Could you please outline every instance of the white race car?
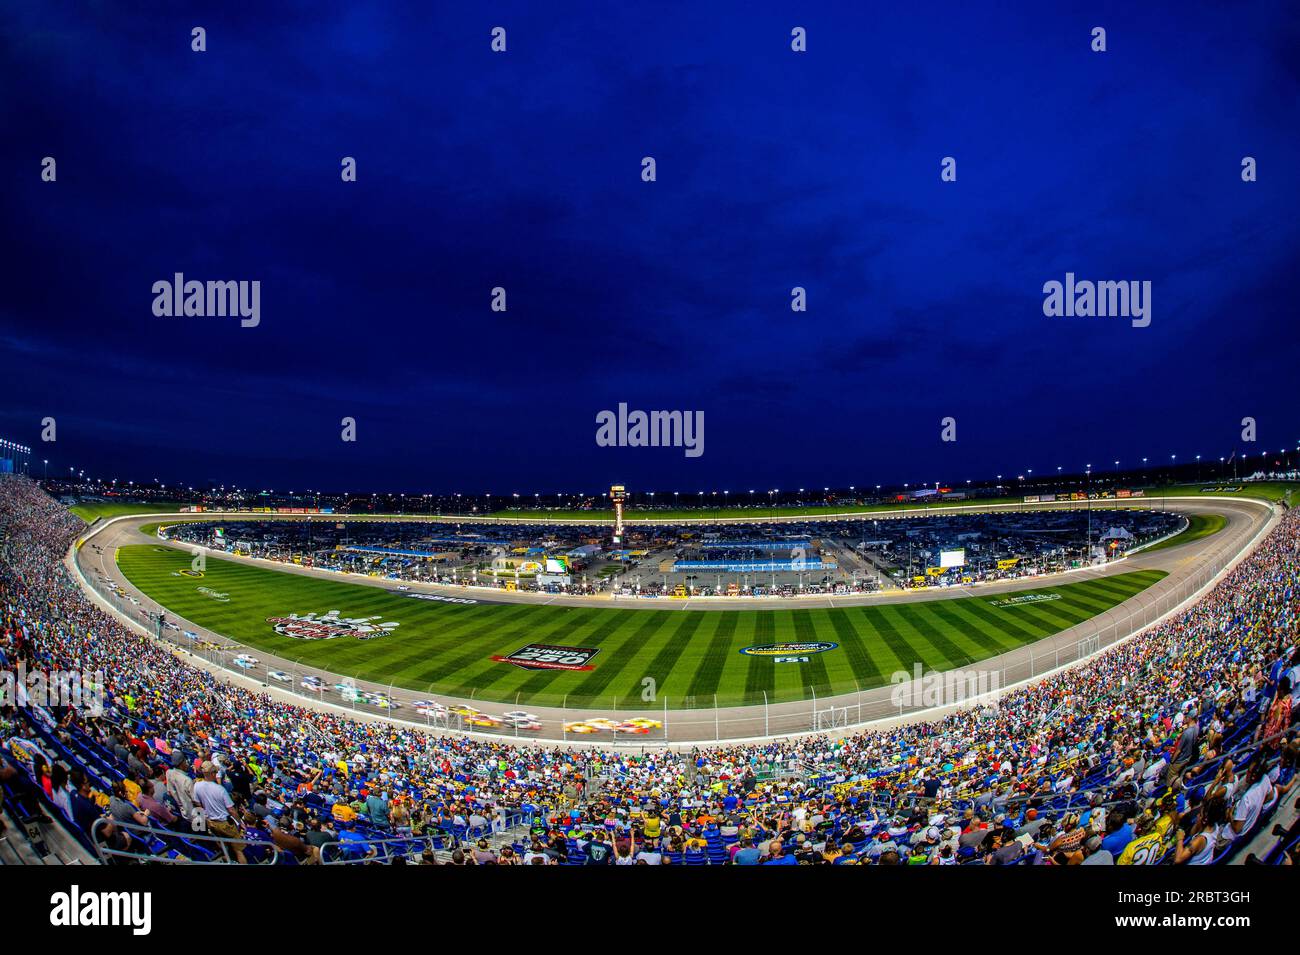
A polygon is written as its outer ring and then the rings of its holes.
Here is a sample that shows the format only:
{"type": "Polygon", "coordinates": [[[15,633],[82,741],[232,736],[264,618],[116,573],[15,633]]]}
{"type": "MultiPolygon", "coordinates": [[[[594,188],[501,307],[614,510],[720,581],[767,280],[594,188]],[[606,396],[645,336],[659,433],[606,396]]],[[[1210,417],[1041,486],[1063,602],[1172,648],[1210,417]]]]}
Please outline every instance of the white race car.
{"type": "Polygon", "coordinates": [[[292,683],[292,676],[287,672],[280,670],[269,670],[267,675],[271,679],[281,683],[292,683]]]}
{"type": "Polygon", "coordinates": [[[258,659],[248,654],[240,654],[234,658],[235,665],[245,669],[252,669],[259,663],[258,659]]]}
{"type": "Polygon", "coordinates": [[[503,715],[501,719],[505,725],[518,730],[538,730],[542,728],[542,722],[535,717],[529,714],[517,712],[513,714],[509,713],[503,715]]]}
{"type": "Polygon", "coordinates": [[[325,685],[323,680],[319,677],[312,675],[307,675],[301,680],[301,687],[314,691],[319,691],[323,689],[325,685]]]}

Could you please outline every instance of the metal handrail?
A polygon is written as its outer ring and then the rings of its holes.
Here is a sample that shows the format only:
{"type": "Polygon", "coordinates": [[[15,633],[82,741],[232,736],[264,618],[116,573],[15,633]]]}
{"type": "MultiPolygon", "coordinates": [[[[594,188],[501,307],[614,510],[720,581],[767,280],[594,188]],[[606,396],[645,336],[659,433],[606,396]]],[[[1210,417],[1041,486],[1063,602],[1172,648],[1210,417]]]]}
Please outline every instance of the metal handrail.
{"type": "Polygon", "coordinates": [[[357,858],[348,858],[343,850],[349,847],[359,848],[358,844],[335,840],[320,845],[320,860],[322,865],[348,865],[362,864],[378,860],[383,861],[392,859],[397,855],[410,856],[412,852],[391,853],[386,851],[382,853],[376,851],[375,847],[385,847],[396,844],[409,845],[423,844],[426,850],[436,854],[439,850],[433,844],[436,839],[457,846],[459,841],[453,834],[441,833],[437,835],[413,835],[376,838],[367,837],[360,841],[369,848],[366,854],[357,858]],[[331,849],[339,849],[339,858],[333,859],[327,858],[331,849]]]}
{"type": "Polygon", "coordinates": [[[275,865],[280,863],[281,850],[273,842],[252,840],[247,837],[225,837],[204,833],[186,833],[134,823],[123,823],[105,816],[95,820],[90,829],[90,838],[100,862],[107,864],[110,858],[126,858],[143,862],[182,865],[223,865],[234,864],[227,844],[238,843],[247,846],[252,842],[271,850],[271,857],[254,865],[275,865]],[[213,844],[221,849],[221,859],[208,861],[188,858],[171,858],[151,853],[116,849],[106,846],[100,837],[103,827],[109,824],[126,831],[147,834],[154,838],[172,837],[202,844],[213,844]]]}

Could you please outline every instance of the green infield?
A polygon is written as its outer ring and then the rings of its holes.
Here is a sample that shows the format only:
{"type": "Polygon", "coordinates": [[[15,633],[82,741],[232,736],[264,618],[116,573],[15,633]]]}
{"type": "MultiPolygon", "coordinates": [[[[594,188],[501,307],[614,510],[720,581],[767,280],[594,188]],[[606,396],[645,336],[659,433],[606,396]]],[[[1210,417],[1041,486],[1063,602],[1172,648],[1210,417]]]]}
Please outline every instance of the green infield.
{"type": "Polygon", "coordinates": [[[1147,548],[1143,552],[1151,552],[1171,547],[1178,546],[1200,540],[1222,530],[1226,525],[1226,518],[1221,515],[1213,514],[1196,514],[1189,517],[1188,527],[1173,537],[1147,548]]]}
{"type": "Polygon", "coordinates": [[[961,667],[1047,637],[1117,605],[1166,576],[1162,571],[1143,571],[1019,592],[1052,595],[1047,599],[1007,605],[1006,594],[903,603],[796,610],[770,607],[724,611],[563,607],[540,604],[455,603],[415,598],[407,593],[274,570],[243,561],[208,558],[202,578],[191,576],[189,553],[151,544],[121,547],[116,558],[127,579],[167,608],[203,627],[307,668],[438,694],[499,702],[572,707],[641,708],[647,678],[654,680],[659,705],[682,708],[728,705],[798,700],[884,685],[897,670],[910,671],[914,663],[938,670],[961,667]],[[327,640],[304,640],[282,635],[268,619],[333,611],[347,618],[374,618],[372,624],[397,623],[372,640],[346,635],[327,640]],[[597,649],[589,670],[531,670],[492,660],[532,643],[597,649]],[[791,650],[787,654],[805,662],[780,662],[771,655],[742,655],[741,649],[785,643],[837,645],[822,652],[791,650]]]}
{"type": "Polygon", "coordinates": [[[92,523],[97,519],[144,513],[164,513],[176,511],[183,504],[173,501],[147,503],[112,501],[88,501],[69,506],[70,511],[80,517],[87,523],[92,523]]]}

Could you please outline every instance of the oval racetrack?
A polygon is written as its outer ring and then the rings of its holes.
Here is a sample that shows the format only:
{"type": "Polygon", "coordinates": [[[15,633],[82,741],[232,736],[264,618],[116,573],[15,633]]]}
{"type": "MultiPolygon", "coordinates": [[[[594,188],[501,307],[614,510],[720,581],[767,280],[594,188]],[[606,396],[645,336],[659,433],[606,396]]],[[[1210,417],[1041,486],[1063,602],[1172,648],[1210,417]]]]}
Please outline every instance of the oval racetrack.
{"type": "MultiPolygon", "coordinates": [[[[1225,498],[1170,499],[1169,506],[1187,515],[1218,514],[1227,518],[1223,530],[1204,538],[1134,556],[1103,568],[1033,579],[1001,582],[972,589],[834,597],[653,600],[565,597],[415,584],[427,596],[477,600],[476,614],[500,614],[503,653],[534,643],[593,645],[592,636],[633,614],[637,622],[621,652],[635,654],[637,633],[668,635],[636,658],[636,665],[615,672],[612,652],[593,658],[593,672],[520,671],[473,648],[451,658],[461,679],[420,691],[359,679],[359,690],[386,693],[403,706],[392,714],[360,701],[343,702],[328,670],[256,648],[257,665],[249,671],[233,670],[232,678],[265,683],[269,692],[341,707],[371,716],[535,738],[637,743],[673,743],[782,735],[815,730],[837,731],[869,721],[915,718],[935,702],[924,697],[902,700],[879,665],[864,672],[880,674],[875,685],[827,697],[814,680],[806,698],[777,703],[776,662],[760,656],[729,664],[747,666],[745,705],[728,705],[725,692],[714,706],[708,680],[674,681],[671,695],[658,691],[664,676],[695,665],[701,654],[735,653],[729,629],[739,620],[756,643],[813,642],[830,632],[846,634],[838,642],[861,675],[861,638],[842,627],[849,614],[898,615],[897,604],[925,604],[928,620],[968,621],[967,606],[999,624],[987,601],[970,600],[1029,590],[1050,590],[1064,596],[1090,582],[1116,595],[1108,604],[1138,590],[1137,596],[1040,639],[1027,632],[1023,644],[1000,654],[991,643],[977,660],[970,649],[926,640],[944,651],[935,668],[969,664],[965,675],[981,675],[981,690],[1003,688],[1073,662],[1127,636],[1171,610],[1203,587],[1224,567],[1247,551],[1270,520],[1271,508],[1259,501],[1225,498]],[[517,708],[537,716],[539,729],[474,725],[472,712],[421,715],[411,703],[429,697],[454,710],[459,702],[497,717],[517,708]],[[604,621],[570,640],[562,623],[542,640],[533,623],[519,623],[542,606],[559,622],[561,607],[604,621]],[[565,687],[611,684],[611,696],[573,698],[565,687]],[[308,694],[300,680],[308,672],[325,679],[324,690],[308,694]],[[269,670],[285,671],[293,681],[287,685],[266,679],[269,670]],[[591,719],[611,721],[604,729],[601,724],[572,727],[591,719]],[[622,722],[627,732],[613,733],[613,724],[622,722]],[[515,691],[516,704],[498,684],[515,691]],[[655,682],[643,686],[642,672],[655,682]],[[682,686],[694,691],[683,700],[682,686]],[[716,617],[707,611],[733,611],[716,617]],[[630,696],[638,708],[626,707],[630,696]]],[[[146,517],[138,515],[93,526],[74,558],[84,586],[98,599],[138,626],[162,607],[128,579],[114,558],[119,549],[161,544],[138,530],[146,517]],[[111,581],[125,601],[109,592],[103,581],[111,581]]],[[[172,607],[166,613],[182,629],[168,632],[175,641],[185,630],[196,637],[182,639],[187,651],[231,672],[234,656],[248,649],[217,629],[176,615],[172,607]]],[[[213,563],[271,574],[327,580],[337,587],[395,590],[396,582],[247,559],[213,563]]],[[[420,608],[463,612],[465,607],[433,600],[420,608]]],[[[805,682],[818,669],[805,664],[781,671],[801,674],[805,682]]],[[[883,659],[907,665],[904,652],[891,653],[881,647],[883,659]]],[[[320,606],[288,607],[282,613],[331,610],[320,606]]],[[[364,655],[375,643],[358,642],[348,653],[364,655]]],[[[214,615],[209,607],[189,611],[206,619],[214,615]]],[[[1152,498],[1132,505],[1150,508],[1160,503],[1152,498]]],[[[204,519],[229,519],[237,515],[205,514],[204,519]]]]}

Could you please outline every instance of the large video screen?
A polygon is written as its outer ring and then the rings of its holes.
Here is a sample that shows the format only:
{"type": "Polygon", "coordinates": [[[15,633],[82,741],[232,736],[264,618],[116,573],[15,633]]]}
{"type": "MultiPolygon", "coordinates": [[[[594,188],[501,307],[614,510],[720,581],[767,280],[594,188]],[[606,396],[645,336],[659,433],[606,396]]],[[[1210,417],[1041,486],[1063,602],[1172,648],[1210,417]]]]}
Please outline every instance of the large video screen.
{"type": "Polygon", "coordinates": [[[965,552],[963,547],[962,549],[946,550],[940,550],[940,567],[945,568],[960,567],[965,565],[965,552]]]}

